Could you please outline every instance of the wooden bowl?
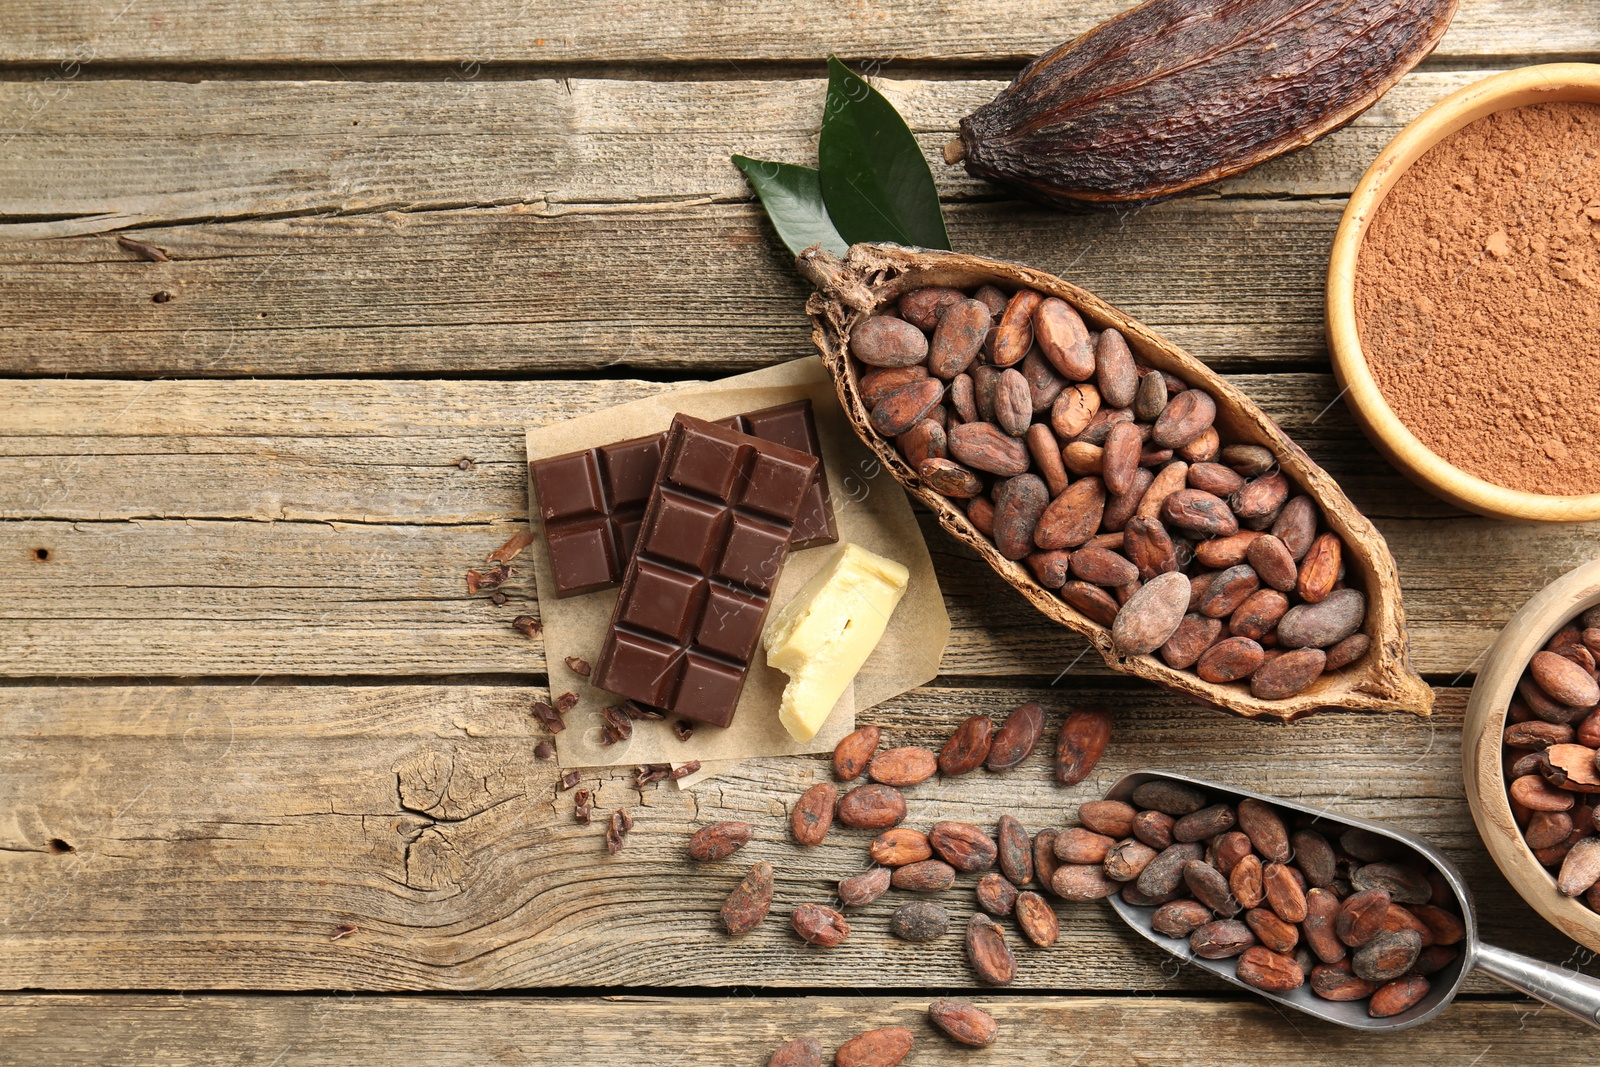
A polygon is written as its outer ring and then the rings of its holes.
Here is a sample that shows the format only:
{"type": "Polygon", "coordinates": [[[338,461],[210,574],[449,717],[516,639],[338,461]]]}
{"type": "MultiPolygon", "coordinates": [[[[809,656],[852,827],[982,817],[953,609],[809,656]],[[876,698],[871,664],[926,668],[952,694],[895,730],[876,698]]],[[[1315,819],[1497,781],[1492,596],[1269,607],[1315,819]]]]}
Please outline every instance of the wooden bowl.
{"type": "Polygon", "coordinates": [[[1463,730],[1463,769],[1467,796],[1476,825],[1498,867],[1521,896],[1562,932],[1590,950],[1600,951],[1600,916],[1581,902],[1558,894],[1553,875],[1537,862],[1516,825],[1509,806],[1502,762],[1502,740],[1509,702],[1531,657],[1568,621],[1582,611],[1600,603],[1600,559],[1562,575],[1530,599],[1507,624],[1489,651],[1486,662],[1469,697],[1463,730]]]}
{"type": "Polygon", "coordinates": [[[817,247],[799,257],[798,269],[818,287],[806,307],[814,325],[813,338],[833,378],[839,399],[854,431],[898,481],[937,516],[943,528],[970,547],[1044,615],[1090,639],[1110,669],[1149,680],[1209,705],[1245,716],[1292,720],[1326,707],[1430,714],[1433,691],[1410,667],[1399,583],[1395,564],[1380,533],[1344,495],[1335,481],[1237,388],[1154,331],[1086,291],[1049,274],[1020,265],[954,253],[922,251],[895,246],[857,244],[842,262],[817,247]],[[1319,504],[1327,526],[1343,539],[1352,584],[1367,593],[1368,608],[1363,630],[1372,640],[1366,656],[1342,670],[1324,675],[1303,692],[1281,700],[1257,699],[1245,684],[1211,685],[1190,671],[1173,669],[1155,655],[1124,655],[1114,647],[1108,628],[1085,617],[1036,580],[1022,563],[1005,558],[950,500],[924,485],[890,441],[876,434],[859,393],[856,367],[848,352],[849,333],[864,319],[895,302],[907,291],[927,286],[949,286],[970,290],[987,282],[1012,290],[1025,287],[1066,300],[1094,329],[1118,328],[1140,361],[1208,391],[1217,403],[1216,427],[1227,440],[1264,446],[1272,452],[1284,473],[1319,504]]]}
{"type": "Polygon", "coordinates": [[[1375,384],[1363,353],[1356,325],[1354,291],[1358,252],[1370,223],[1385,197],[1409,166],[1443,138],[1489,114],[1531,104],[1559,101],[1600,102],[1600,64],[1562,63],[1527,67],[1492,76],[1449,95],[1408,125],[1373,161],[1350,198],[1334,239],[1326,292],[1327,329],[1335,376],[1347,397],[1355,419],[1379,451],[1417,485],[1458,506],[1490,517],[1551,522],[1585,521],[1600,518],[1600,495],[1553,496],[1516,490],[1488,482],[1454,466],[1426,447],[1396,416],[1375,384]]]}

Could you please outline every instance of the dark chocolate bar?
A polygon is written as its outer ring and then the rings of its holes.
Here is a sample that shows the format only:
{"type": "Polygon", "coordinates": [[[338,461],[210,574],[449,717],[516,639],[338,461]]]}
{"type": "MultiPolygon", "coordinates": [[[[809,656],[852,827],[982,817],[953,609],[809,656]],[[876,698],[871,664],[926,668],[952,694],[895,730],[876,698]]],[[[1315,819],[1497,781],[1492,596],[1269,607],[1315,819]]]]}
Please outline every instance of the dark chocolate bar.
{"type": "MultiPolygon", "coordinates": [[[[632,553],[643,513],[655,483],[666,436],[665,432],[533,462],[531,470],[543,522],[557,598],[609,588],[620,581],[632,553]]],[[[820,447],[809,400],[801,400],[717,421],[722,425],[820,457],[820,447]]],[[[795,532],[794,549],[832,543],[838,539],[826,479],[820,463],[795,532]]]]}
{"type": "Polygon", "coordinates": [[[727,726],[733,715],[795,527],[805,506],[818,461],[804,452],[680,414],[670,428],[657,480],[591,681],[597,688],[712,725],[727,726]]]}

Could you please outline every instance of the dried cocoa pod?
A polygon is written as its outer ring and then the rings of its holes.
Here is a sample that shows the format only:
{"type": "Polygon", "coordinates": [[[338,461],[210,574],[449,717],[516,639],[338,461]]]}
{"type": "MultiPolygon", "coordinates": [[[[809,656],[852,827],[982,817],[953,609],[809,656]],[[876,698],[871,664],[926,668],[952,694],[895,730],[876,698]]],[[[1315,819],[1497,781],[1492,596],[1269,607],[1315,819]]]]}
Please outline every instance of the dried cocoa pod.
{"type": "Polygon", "coordinates": [[[1051,205],[1118,202],[1168,196],[1219,180],[1305,144],[1343,125],[1370,106],[1435,47],[1456,11],[1455,0],[1418,1],[1401,7],[1384,4],[1311,3],[1207,9],[1207,18],[1195,18],[1195,6],[1182,0],[1157,0],[1132,9],[1033,61],[997,98],[961,120],[959,138],[944,149],[947,163],[964,162],[967,172],[1051,205]]]}
{"type": "Polygon", "coordinates": [[[703,862],[711,862],[723,860],[734,854],[750,840],[753,830],[749,823],[734,821],[723,821],[700,828],[691,837],[688,847],[688,853],[691,859],[703,862]]]}
{"type": "Polygon", "coordinates": [[[894,827],[885,831],[872,841],[869,847],[869,854],[873,861],[886,867],[896,867],[931,858],[933,853],[926,835],[920,831],[906,827],[894,827]]]}
{"type": "Polygon", "coordinates": [[[1210,864],[1200,860],[1186,861],[1182,869],[1182,876],[1187,887],[1199,901],[1220,917],[1231,918],[1239,913],[1240,905],[1231,894],[1227,877],[1210,864]]]}
{"type": "Polygon", "coordinates": [[[766,918],[771,906],[774,888],[774,869],[770,863],[760,862],[753,866],[742,881],[730,894],[722,905],[720,916],[724,927],[731,936],[741,936],[756,928],[766,918]]]}
{"type": "Polygon", "coordinates": [[[1055,497],[1042,514],[1034,530],[1034,542],[1039,548],[1048,550],[1079,547],[1089,540],[1100,526],[1107,498],[1103,481],[1096,476],[1087,476],[1069,484],[1066,490],[1055,497]]]}
{"type": "Polygon", "coordinates": [[[1179,900],[1162,905],[1151,915],[1151,928],[1168,937],[1187,938],[1197,929],[1212,921],[1211,910],[1196,900],[1179,900]]]}
{"type": "Polygon", "coordinates": [[[1070,304],[1056,297],[1046,297],[1033,312],[1034,337],[1042,354],[1062,376],[1074,382],[1084,382],[1095,374],[1095,356],[1088,329],[1080,315],[1070,304]]]}
{"type": "Polygon", "coordinates": [[[965,371],[977,356],[993,323],[989,307],[974,299],[964,299],[948,306],[941,315],[932,335],[927,363],[930,373],[936,378],[948,380],[965,371]]]}
{"type": "Polygon", "coordinates": [[[932,901],[915,901],[898,907],[891,917],[890,924],[891,932],[900,939],[915,943],[924,943],[936,940],[948,930],[949,915],[942,906],[932,901]]]}
{"type": "Polygon", "coordinates": [[[1236,976],[1247,985],[1269,992],[1284,993],[1297,989],[1304,983],[1305,977],[1293,956],[1264,945],[1257,945],[1246,949],[1240,954],[1236,968],[1236,976]]]}
{"type": "Polygon", "coordinates": [[[1102,863],[1110,850],[1116,843],[1113,838],[1081,827],[1070,827],[1057,832],[1054,846],[1056,858],[1069,864],[1095,864],[1102,863]]]}
{"type": "Polygon", "coordinates": [[[982,481],[972,472],[955,461],[944,457],[928,457],[916,466],[918,478],[933,491],[955,499],[967,499],[979,496],[984,488],[982,481]]]}
{"type": "Polygon", "coordinates": [[[1062,440],[1072,440],[1084,431],[1100,409],[1102,401],[1098,387],[1086,382],[1066,388],[1051,407],[1050,426],[1062,440]]]}
{"type": "Polygon", "coordinates": [[[841,739],[835,747],[832,763],[834,777],[840,781],[850,781],[860,777],[866,770],[879,743],[881,732],[880,727],[871,725],[858,728],[841,739]]]}
{"type": "Polygon", "coordinates": [[[1065,717],[1058,735],[1055,759],[1055,779],[1061,785],[1074,785],[1086,778],[1093,770],[1105,752],[1111,736],[1112,724],[1110,713],[1102,709],[1075,709],[1065,717]]]}
{"type": "Polygon", "coordinates": [[[1315,539],[1302,561],[1297,579],[1296,590],[1302,600],[1312,604],[1320,602],[1331,593],[1338,578],[1342,560],[1342,543],[1334,533],[1324,533],[1315,539]]]}
{"type": "Polygon", "coordinates": [[[1019,928],[1027,939],[1038,947],[1047,948],[1055,944],[1059,937],[1059,919],[1051,905],[1035,892],[1025,891],[1016,896],[1015,913],[1019,928]]]}
{"type": "Polygon", "coordinates": [[[982,765],[990,753],[994,730],[992,722],[986,715],[978,714],[964,720],[941,749],[937,762],[940,772],[949,778],[966,774],[982,765]]]}
{"type": "MultiPolygon", "coordinates": [[[[1188,577],[1180,572],[1169,572],[1158,576],[1146,583],[1126,601],[1118,612],[1111,628],[1112,643],[1125,655],[1138,655],[1153,652],[1171,638],[1187,611],[1190,590],[1188,577]]],[[[1084,552],[1074,553],[1074,566],[1078,558],[1084,552]]]]}
{"type": "Polygon", "coordinates": [[[1421,937],[1412,929],[1390,932],[1380,932],[1370,941],[1356,950],[1351,957],[1352,970],[1357,976],[1373,982],[1384,982],[1402,975],[1411,969],[1422,949],[1421,937]]]}
{"type": "Polygon", "coordinates": [[[956,1043],[970,1047],[985,1047],[993,1043],[998,1033],[998,1025],[991,1015],[972,1005],[945,1000],[933,1001],[929,1008],[929,1018],[933,1025],[956,1043]]]}
{"type": "Polygon", "coordinates": [[[1078,809],[1078,821],[1087,829],[1117,839],[1124,838],[1132,834],[1137,812],[1130,804],[1114,800],[1085,801],[1078,809]]]}
{"type": "Polygon", "coordinates": [[[999,817],[995,838],[997,849],[997,863],[1003,876],[1016,886],[1026,885],[1033,880],[1034,870],[1031,841],[1024,827],[1015,817],[1008,814],[999,817]]]}
{"type": "Polygon", "coordinates": [[[1121,332],[1109,326],[1100,335],[1095,345],[1096,381],[1103,403],[1110,408],[1129,408],[1135,399],[1138,382],[1138,374],[1133,356],[1121,332]]]}
{"type": "Polygon", "coordinates": [[[1006,943],[1003,930],[985,915],[977,914],[970,918],[967,926],[965,942],[968,960],[981,981],[994,985],[1008,985],[1015,977],[1016,961],[1013,952],[1006,943]]]}
{"type": "Polygon", "coordinates": [[[1253,909],[1258,907],[1264,899],[1264,891],[1262,875],[1263,868],[1261,858],[1252,854],[1242,857],[1228,874],[1230,892],[1241,907],[1253,909]]]}
{"type": "Polygon", "coordinates": [[[947,446],[952,457],[968,468],[1008,478],[1027,473],[1029,466],[1029,456],[1025,445],[1020,441],[1007,435],[989,422],[966,423],[947,430],[947,446]]]}
{"type": "Polygon", "coordinates": [[[1280,815],[1268,803],[1247,797],[1239,802],[1236,813],[1240,830],[1246,834],[1256,852],[1266,861],[1287,864],[1292,856],[1288,828],[1280,815]]]}
{"type": "Polygon", "coordinates": [[[890,887],[892,873],[888,867],[875,867],[857,875],[842,880],[838,883],[837,894],[843,906],[850,907],[864,907],[882,896],[890,887]]]}
{"type": "Polygon", "coordinates": [[[1024,474],[1005,481],[996,492],[993,540],[998,551],[1008,559],[1020,560],[1033,550],[1035,530],[1049,502],[1048,489],[1037,475],[1024,474]]]}
{"type": "Polygon", "coordinates": [[[1031,754],[1038,741],[1044,725],[1044,714],[1042,706],[1030,700],[1019,706],[1010,713],[1001,727],[994,735],[986,765],[990,771],[1001,771],[1020,764],[1031,754]]]}
{"type": "Polygon", "coordinates": [[[931,286],[913,290],[901,296],[896,305],[900,317],[926,331],[935,330],[946,309],[968,298],[961,290],[942,286],[931,286]]]}
{"type": "Polygon", "coordinates": [[[863,1033],[845,1042],[836,1052],[834,1061],[835,1067],[892,1067],[902,1062],[909,1053],[914,1043],[914,1037],[910,1030],[896,1025],[863,1033]]]}
{"type": "Polygon", "coordinates": [[[906,808],[904,797],[895,788],[879,784],[869,784],[852,789],[839,799],[835,815],[840,822],[849,827],[861,829],[884,830],[897,824],[905,818],[906,808]]]}
{"type": "Polygon", "coordinates": [[[1323,672],[1327,657],[1320,649],[1304,648],[1285,653],[1267,662],[1251,676],[1250,688],[1253,695],[1263,699],[1275,700],[1291,696],[1308,688],[1323,672]]]}
{"type": "Polygon", "coordinates": [[[890,882],[894,888],[912,892],[939,892],[949,888],[954,882],[956,870],[949,864],[937,859],[928,859],[893,869],[890,882]]]}
{"type": "Polygon", "coordinates": [[[1218,803],[1185,815],[1178,819],[1171,830],[1174,840],[1180,842],[1197,842],[1228,831],[1235,825],[1236,817],[1232,807],[1224,803],[1218,803]]]}
{"type": "Polygon", "coordinates": [[[915,326],[901,319],[881,315],[868,318],[855,327],[850,336],[849,347],[852,354],[863,363],[873,367],[900,368],[922,363],[928,355],[928,338],[915,326]]]}
{"type": "Polygon", "coordinates": [[[1122,888],[1120,884],[1107,877],[1100,864],[1060,864],[1053,873],[1049,884],[1055,895],[1065,900],[1076,902],[1086,902],[1103,899],[1116,893],[1122,888]]]}
{"type": "Polygon", "coordinates": [[[775,1050],[767,1062],[767,1067],[823,1067],[822,1048],[818,1039],[813,1038],[794,1039],[775,1050]]]}
{"type": "Polygon", "coordinates": [[[1223,919],[1206,923],[1196,928],[1190,935],[1191,948],[1197,956],[1207,959],[1224,959],[1238,956],[1258,942],[1255,935],[1243,921],[1230,919],[1223,919]]]}
{"type": "Polygon", "coordinates": [[[1103,868],[1108,878],[1120,882],[1129,882],[1135,880],[1143,870],[1158,853],[1155,849],[1137,840],[1126,840],[1118,843],[1108,852],[1103,863],[1103,868]]]}
{"type": "Polygon", "coordinates": [[[870,761],[868,773],[871,781],[895,787],[906,787],[918,784],[932,777],[938,770],[937,757],[931,750],[917,746],[906,746],[878,752],[870,761]]]}
{"type": "Polygon", "coordinates": [[[1008,368],[1022,360],[1033,341],[1032,315],[1043,299],[1042,295],[1032,289],[1021,289],[1011,297],[989,337],[985,346],[995,367],[1008,368]]]}
{"type": "Polygon", "coordinates": [[[1001,917],[1013,914],[1018,893],[1017,888],[998,872],[988,872],[980,878],[976,887],[976,895],[980,908],[988,914],[1001,917]]]}
{"type": "Polygon", "coordinates": [[[1133,410],[1136,420],[1146,423],[1152,423],[1159,419],[1169,402],[1169,395],[1165,380],[1159,373],[1146,373],[1140,380],[1133,404],[1133,410]]]}
{"type": "Polygon", "coordinates": [[[1163,779],[1157,779],[1140,784],[1132,791],[1131,800],[1136,807],[1154,810],[1175,818],[1197,811],[1206,805],[1206,795],[1199,790],[1184,783],[1163,779]]]}
{"type": "Polygon", "coordinates": [[[1237,519],[1223,500],[1209,493],[1194,489],[1181,489],[1169,496],[1162,506],[1160,517],[1166,525],[1198,538],[1210,538],[1226,536],[1236,533],[1239,528],[1237,519]]]}
{"type": "Polygon", "coordinates": [[[822,842],[831,826],[838,797],[837,789],[829,783],[820,783],[808,789],[795,804],[790,817],[792,833],[798,844],[809,847],[818,845],[822,842]]]}
{"type": "Polygon", "coordinates": [[[952,821],[941,821],[933,824],[928,834],[929,842],[935,853],[958,871],[973,872],[987,869],[995,863],[998,851],[995,841],[979,828],[967,823],[952,821]]]}
{"type": "Polygon", "coordinates": [[[1286,612],[1278,624],[1277,631],[1281,646],[1290,649],[1307,647],[1328,648],[1354,633],[1365,619],[1366,599],[1364,593],[1354,589],[1339,589],[1331,592],[1318,603],[1297,605],[1286,612]]]}
{"type": "Polygon", "coordinates": [[[1075,580],[1065,582],[1060,591],[1061,598],[1078,612],[1102,626],[1112,626],[1120,609],[1115,599],[1102,589],[1089,583],[1075,580]]]}

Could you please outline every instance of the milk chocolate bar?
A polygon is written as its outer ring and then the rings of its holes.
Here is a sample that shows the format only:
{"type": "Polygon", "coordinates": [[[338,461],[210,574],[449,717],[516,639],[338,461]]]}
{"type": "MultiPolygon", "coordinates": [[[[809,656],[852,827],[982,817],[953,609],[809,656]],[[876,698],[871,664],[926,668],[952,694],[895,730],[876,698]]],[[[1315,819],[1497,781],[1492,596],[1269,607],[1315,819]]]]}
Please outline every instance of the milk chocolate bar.
{"type": "Polygon", "coordinates": [[[656,486],[652,492],[591,683],[600,689],[718,727],[730,723],[795,529],[805,506],[819,461],[800,451],[679,413],[669,431],[656,486]]]}
{"type": "MultiPolygon", "coordinates": [[[[666,436],[665,432],[533,462],[530,466],[544,523],[556,597],[567,597],[610,587],[620,582],[635,543],[646,504],[656,480],[666,436]]],[[[801,400],[717,421],[720,425],[787,446],[820,458],[820,447],[809,400],[801,400]]],[[[795,530],[794,549],[836,542],[837,538],[826,477],[819,463],[795,530]]]]}

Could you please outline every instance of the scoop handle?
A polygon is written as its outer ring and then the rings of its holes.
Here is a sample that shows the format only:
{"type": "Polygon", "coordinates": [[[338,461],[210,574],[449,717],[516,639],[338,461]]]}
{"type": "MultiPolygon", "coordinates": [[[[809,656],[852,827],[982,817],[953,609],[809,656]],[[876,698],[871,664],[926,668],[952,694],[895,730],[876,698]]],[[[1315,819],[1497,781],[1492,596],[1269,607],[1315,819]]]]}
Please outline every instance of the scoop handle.
{"type": "Polygon", "coordinates": [[[1600,982],[1572,970],[1486,944],[1479,944],[1476,965],[1498,980],[1577,1018],[1593,1027],[1600,1028],[1600,982]]]}

